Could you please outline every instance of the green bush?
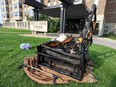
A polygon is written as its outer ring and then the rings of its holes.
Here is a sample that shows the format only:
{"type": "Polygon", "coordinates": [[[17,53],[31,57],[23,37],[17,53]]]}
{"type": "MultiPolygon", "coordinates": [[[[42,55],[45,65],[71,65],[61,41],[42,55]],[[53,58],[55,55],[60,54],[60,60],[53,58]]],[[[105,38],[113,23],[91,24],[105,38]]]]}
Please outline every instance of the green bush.
{"type": "Polygon", "coordinates": [[[49,25],[48,29],[49,27],[49,32],[52,33],[58,32],[59,30],[59,25],[60,27],[59,23],[59,19],[51,19],[51,21],[48,21],[49,23],[48,27],[49,25]]]}
{"type": "Polygon", "coordinates": [[[113,32],[109,33],[110,36],[116,37],[116,34],[113,32]]]}
{"type": "Polygon", "coordinates": [[[112,32],[108,34],[104,34],[103,37],[106,37],[111,39],[116,40],[116,34],[113,32],[112,32]]]}
{"type": "Polygon", "coordinates": [[[110,35],[108,34],[103,34],[103,37],[108,37],[110,35]]]}
{"type": "Polygon", "coordinates": [[[48,22],[48,32],[53,33],[60,31],[59,30],[60,22],[58,18],[52,18],[48,16],[41,14],[39,18],[39,20],[47,20],[48,22]]]}
{"type": "Polygon", "coordinates": [[[104,34],[103,36],[107,37],[110,36],[116,37],[116,34],[113,32],[108,33],[110,34],[104,34]]]}

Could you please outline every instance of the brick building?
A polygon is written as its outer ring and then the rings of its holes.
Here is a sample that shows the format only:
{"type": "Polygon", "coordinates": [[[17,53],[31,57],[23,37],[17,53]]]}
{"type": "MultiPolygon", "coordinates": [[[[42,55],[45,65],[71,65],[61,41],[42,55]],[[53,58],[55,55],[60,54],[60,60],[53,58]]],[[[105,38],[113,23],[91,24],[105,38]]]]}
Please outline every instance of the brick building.
{"type": "MultiPolygon", "coordinates": [[[[107,34],[114,31],[116,32],[116,0],[99,0],[97,14],[97,22],[95,34],[99,35],[100,36],[104,35],[102,34],[107,34]]],[[[51,6],[56,5],[62,3],[58,0],[43,0],[44,2],[43,3],[48,6],[51,6]]],[[[84,0],[85,2],[85,3],[89,9],[90,9],[92,5],[94,0],[84,0]]],[[[75,2],[77,1],[75,0],[74,0],[75,2]]],[[[80,0],[76,0],[78,1],[80,0]]]]}
{"type": "Polygon", "coordinates": [[[1,7],[3,22],[19,21],[26,21],[27,20],[27,16],[30,16],[30,13],[33,8],[34,7],[31,7],[22,3],[22,0],[1,0],[1,7]]]}
{"type": "MultiPolygon", "coordinates": [[[[106,34],[111,32],[115,30],[116,33],[116,0],[99,0],[97,14],[97,24],[95,34],[101,36],[104,34],[106,34]]],[[[29,11],[33,9],[33,8],[29,6],[22,3],[22,0],[2,0],[2,6],[1,4],[2,10],[3,20],[6,21],[22,21],[26,20],[26,16],[29,15],[29,11]]],[[[59,0],[35,0],[41,2],[48,6],[50,6],[57,5],[61,3],[59,0]]],[[[81,0],[79,1],[84,1],[84,3],[88,6],[86,7],[91,8],[92,5],[94,0],[81,0]]],[[[75,2],[80,0],[74,0],[75,2]]]]}

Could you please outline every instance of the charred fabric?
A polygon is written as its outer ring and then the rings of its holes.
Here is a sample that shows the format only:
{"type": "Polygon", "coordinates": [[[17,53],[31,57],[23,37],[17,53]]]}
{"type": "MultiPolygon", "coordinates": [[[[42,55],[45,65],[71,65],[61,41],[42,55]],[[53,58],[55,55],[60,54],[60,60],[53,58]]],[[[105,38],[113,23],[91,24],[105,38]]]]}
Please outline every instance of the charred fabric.
{"type": "Polygon", "coordinates": [[[94,27],[96,20],[96,6],[97,5],[93,4],[92,9],[90,13],[90,14],[86,20],[85,26],[83,30],[78,38],[74,38],[73,36],[66,36],[65,34],[61,34],[53,40],[42,44],[38,46],[37,45],[38,63],[40,66],[44,66],[56,71],[62,74],[69,76],[78,80],[82,80],[84,72],[86,72],[85,68],[86,68],[87,61],[89,60],[88,49],[89,45],[93,44],[92,43],[92,35],[94,27]],[[91,20],[94,19],[93,21],[91,20]]]}

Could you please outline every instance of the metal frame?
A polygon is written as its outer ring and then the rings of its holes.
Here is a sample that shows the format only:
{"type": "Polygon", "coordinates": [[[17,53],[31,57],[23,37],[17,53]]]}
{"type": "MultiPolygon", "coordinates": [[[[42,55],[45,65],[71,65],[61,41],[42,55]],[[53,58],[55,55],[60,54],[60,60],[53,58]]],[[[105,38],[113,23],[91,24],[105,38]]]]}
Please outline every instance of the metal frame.
{"type": "Polygon", "coordinates": [[[66,20],[67,8],[68,7],[64,4],[62,4],[62,6],[60,10],[60,33],[65,33],[66,20]]]}
{"type": "Polygon", "coordinates": [[[33,9],[34,13],[34,17],[33,20],[36,21],[40,20],[39,19],[39,10],[36,8],[33,9]]]}

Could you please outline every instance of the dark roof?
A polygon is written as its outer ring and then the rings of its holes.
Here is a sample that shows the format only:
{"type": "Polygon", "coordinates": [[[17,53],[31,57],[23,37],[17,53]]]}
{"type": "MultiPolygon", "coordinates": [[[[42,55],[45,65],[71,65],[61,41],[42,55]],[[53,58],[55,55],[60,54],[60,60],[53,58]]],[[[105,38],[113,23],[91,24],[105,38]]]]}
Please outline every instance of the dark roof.
{"type": "MultiPolygon", "coordinates": [[[[37,8],[38,10],[39,8],[40,13],[42,13],[49,16],[54,17],[60,17],[60,13],[61,5],[49,6],[48,7],[45,5],[36,1],[37,0],[24,0],[24,3],[37,8]]],[[[69,19],[78,19],[83,17],[87,17],[89,14],[89,10],[83,2],[78,2],[80,3],[75,3],[77,4],[73,3],[73,5],[69,5],[67,8],[67,16],[66,14],[68,20],[69,19]]],[[[63,0],[66,1],[69,3],[70,0],[63,0]]]]}
{"type": "Polygon", "coordinates": [[[47,6],[35,0],[23,0],[23,3],[29,5],[38,9],[43,9],[43,7],[47,7],[47,6]]]}
{"type": "MultiPolygon", "coordinates": [[[[87,7],[83,4],[79,4],[75,5],[72,5],[67,8],[67,16],[66,14],[67,18],[68,19],[78,19],[82,17],[88,17],[89,13],[89,11],[87,7]]],[[[41,11],[39,12],[53,17],[60,17],[60,13],[61,5],[55,5],[57,6],[52,6],[43,8],[43,10],[39,10],[41,11]]]]}

